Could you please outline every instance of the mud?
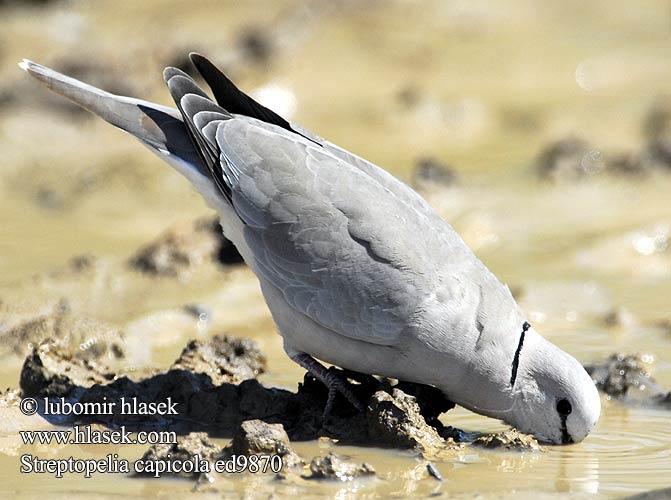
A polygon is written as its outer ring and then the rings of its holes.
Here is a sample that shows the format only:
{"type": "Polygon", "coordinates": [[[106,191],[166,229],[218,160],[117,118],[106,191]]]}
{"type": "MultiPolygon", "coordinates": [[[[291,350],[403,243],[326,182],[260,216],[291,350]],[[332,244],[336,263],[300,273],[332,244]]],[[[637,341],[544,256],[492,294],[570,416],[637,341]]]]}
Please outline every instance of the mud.
{"type": "MultiPolygon", "coordinates": [[[[43,338],[57,338],[52,327],[33,322],[40,335],[20,334],[17,325],[47,314],[54,320],[59,301],[66,297],[72,318],[108,325],[122,336],[123,357],[115,359],[110,350],[96,360],[117,377],[159,386],[156,376],[175,384],[204,383],[214,375],[165,375],[189,339],[203,339],[224,331],[258,339],[269,361],[259,395],[273,387],[296,389],[302,373],[284,354],[253,272],[208,261],[187,268],[188,284],[170,276],[142,272],[126,265],[127,258],[170,224],[204,215],[206,208],[187,183],[128,136],[91,117],[44,104],[47,94],[15,66],[24,57],[63,69],[69,60],[107,68],[99,75],[78,76],[119,78],[133,86],[134,96],[171,104],[160,72],[165,64],[183,65],[187,51],[196,50],[214,58],[245,92],[279,88],[296,103],[289,118],[409,181],[418,158],[434,158],[456,168],[459,184],[435,193],[431,202],[500,280],[524,290],[521,306],[542,334],[581,361],[601,360],[614,352],[647,352],[656,356],[655,377],[662,387],[671,388],[671,339],[669,326],[649,327],[654,321],[669,320],[670,271],[668,194],[671,186],[665,159],[663,100],[655,104],[654,123],[642,134],[639,119],[658,95],[668,95],[669,63],[658,55],[668,52],[668,3],[654,1],[641,10],[623,2],[574,3],[549,11],[527,2],[491,2],[486,5],[432,1],[419,10],[413,2],[211,2],[210,8],[166,7],[164,2],[52,2],[46,8],[24,7],[2,11],[0,104],[1,120],[0,146],[5,154],[0,175],[0,282],[0,342],[3,358],[2,387],[16,386],[22,361],[43,338]],[[604,159],[624,153],[643,163],[649,175],[610,175],[607,169],[573,183],[538,183],[528,168],[549,139],[568,135],[584,138],[604,159]],[[47,276],[46,272],[84,251],[97,256],[47,276]],[[251,60],[248,34],[259,49],[260,58],[251,60]],[[632,314],[637,326],[617,311],[621,306],[632,314]]],[[[382,479],[363,485],[318,480],[300,486],[247,474],[227,478],[221,497],[300,497],[307,498],[473,496],[520,499],[540,496],[615,497],[670,486],[668,412],[626,404],[604,395],[600,423],[584,443],[568,447],[546,447],[546,453],[515,453],[465,445],[463,451],[432,461],[445,480],[439,484],[409,452],[317,442],[292,443],[306,460],[329,451],[373,465],[382,479]]],[[[128,458],[138,458],[146,448],[101,446],[36,448],[21,444],[17,430],[54,428],[40,415],[28,418],[13,406],[1,409],[0,456],[4,493],[23,496],[186,497],[193,485],[183,481],[132,480],[103,474],[84,482],[78,474],[57,480],[19,473],[17,456],[23,452],[93,458],[120,451],[128,458]]],[[[440,418],[462,429],[453,440],[472,441],[474,431],[501,431],[500,423],[458,408],[440,418]]],[[[284,428],[290,438],[323,434],[352,409],[339,397],[334,415],[324,420],[315,403],[314,429],[284,428]]],[[[221,388],[217,381],[197,397],[240,397],[253,389],[253,379],[221,388]]],[[[352,417],[352,431],[366,439],[366,419],[352,417]]],[[[71,356],[78,347],[75,341],[62,347],[71,356]]],[[[624,158],[618,168],[626,170],[633,160],[624,158]]],[[[647,393],[631,388],[626,397],[647,393]]],[[[277,399],[297,400],[280,391],[277,399]]],[[[312,394],[325,394],[317,383],[312,394]]]]}
{"type": "Polygon", "coordinates": [[[194,340],[189,342],[173,365],[171,369],[189,371],[206,375],[210,378],[213,384],[218,385],[225,383],[231,383],[236,384],[246,380],[255,378],[266,370],[266,359],[255,342],[249,339],[243,339],[224,335],[213,337],[207,341],[200,341],[194,340]]]}
{"type": "MultiPolygon", "coordinates": [[[[67,298],[42,305],[42,309],[12,313],[4,310],[3,321],[0,325],[0,355],[5,356],[12,354],[23,356],[33,346],[47,339],[58,339],[58,344],[69,347],[76,358],[99,358],[104,354],[111,358],[118,359],[124,356],[123,342],[124,338],[123,332],[114,327],[99,320],[81,316],[73,312],[67,298]]],[[[5,309],[0,301],[0,310],[5,309]]],[[[72,265],[84,265],[80,263],[72,265]]]]}
{"type": "Polygon", "coordinates": [[[654,379],[646,367],[646,360],[643,356],[618,353],[610,356],[604,361],[587,365],[584,367],[595,382],[599,390],[610,397],[625,403],[656,407],[671,410],[671,393],[660,386],[654,379]]]}
{"type": "MultiPolygon", "coordinates": [[[[170,444],[157,444],[153,445],[141,456],[141,461],[182,463],[190,461],[201,461],[210,463],[209,470],[213,469],[211,464],[216,461],[221,454],[221,448],[212,442],[208,437],[206,433],[197,433],[195,432],[179,438],[176,443],[170,444]]],[[[167,468],[170,472],[167,471],[160,476],[179,476],[191,479],[204,480],[210,481],[211,476],[207,473],[202,473],[199,468],[190,473],[182,472],[181,469],[176,472],[172,472],[176,468],[167,468]]],[[[152,476],[152,472],[136,473],[137,476],[152,476]]]]}
{"type": "Polygon", "coordinates": [[[602,146],[593,144],[581,137],[569,136],[547,144],[536,158],[534,167],[540,179],[556,181],[574,181],[601,174],[609,174],[614,176],[639,177],[655,172],[671,172],[671,100],[658,99],[653,104],[644,118],[642,126],[644,139],[642,144],[636,148],[626,151],[613,151],[602,146]]]}
{"type": "Polygon", "coordinates": [[[231,444],[223,448],[214,443],[206,433],[193,432],[178,438],[176,443],[152,445],[141,457],[141,461],[182,463],[190,461],[194,464],[207,462],[206,466],[194,467],[194,471],[183,472],[181,467],[170,467],[166,463],[161,474],[156,474],[152,471],[135,475],[162,477],[176,476],[196,480],[201,483],[207,483],[213,491],[217,491],[217,479],[225,476],[216,472],[215,461],[244,464],[239,457],[252,455],[263,456],[279,455],[281,459],[281,471],[264,468],[263,462],[258,472],[272,472],[277,474],[279,478],[294,481],[302,479],[312,480],[316,479],[344,481],[351,481],[356,478],[375,475],[375,470],[367,463],[357,464],[332,452],[326,455],[313,457],[309,465],[292,449],[288,437],[281,424],[268,424],[259,420],[250,420],[242,423],[235,433],[231,444]]]}
{"type": "Polygon", "coordinates": [[[537,452],[542,450],[537,440],[532,436],[521,433],[515,429],[510,429],[498,433],[480,436],[474,440],[473,445],[491,449],[498,449],[524,451],[530,451],[537,452]]]}
{"type": "Polygon", "coordinates": [[[657,100],[651,107],[645,119],[643,128],[647,141],[646,152],[651,161],[655,163],[667,171],[671,171],[671,100],[657,100]]]}
{"type": "Polygon", "coordinates": [[[420,412],[419,406],[414,398],[409,396],[399,389],[393,389],[392,394],[382,391],[377,391],[370,400],[369,406],[371,418],[370,428],[376,442],[385,443],[389,446],[401,448],[412,448],[427,451],[440,447],[445,443],[434,427],[427,426],[420,412]]]}
{"type": "MultiPolygon", "coordinates": [[[[72,403],[92,403],[135,398],[140,402],[172,401],[177,409],[177,415],[124,415],[118,404],[110,414],[54,417],[45,413],[43,404],[39,413],[54,424],[94,423],[115,426],[125,425],[129,430],[164,429],[187,435],[194,432],[204,432],[213,437],[234,437],[228,453],[246,454],[272,451],[283,456],[292,467],[303,462],[290,448],[289,441],[313,440],[322,437],[337,439],[340,443],[414,450],[418,453],[432,456],[460,447],[465,435],[462,431],[443,425],[437,418],[454,406],[436,388],[403,382],[393,383],[367,375],[338,370],[340,376],[349,379],[356,396],[367,405],[365,412],[358,411],[344,398],[338,395],[331,413],[323,415],[329,391],[307,373],[296,393],[280,389],[264,387],[254,378],[265,370],[265,358],[254,341],[223,335],[206,340],[189,342],[179,357],[167,371],[144,376],[113,369],[106,362],[107,353],[102,351],[97,358],[74,354],[65,345],[48,340],[35,347],[25,361],[21,372],[20,383],[23,396],[63,398],[72,403]]],[[[528,447],[522,440],[510,440],[506,447],[528,447]]]]}
{"type": "Polygon", "coordinates": [[[426,157],[418,160],[412,175],[411,183],[413,187],[422,191],[427,189],[445,187],[454,185],[457,181],[457,175],[454,169],[450,166],[432,157],[426,157]]]}
{"type": "Polygon", "coordinates": [[[622,500],[668,500],[671,496],[671,488],[664,488],[662,489],[653,490],[642,493],[626,497],[622,500]]]}
{"type": "Polygon", "coordinates": [[[239,264],[244,261],[231,242],[224,237],[217,217],[208,217],[170,228],[151,242],[139,249],[129,260],[129,264],[132,268],[144,273],[152,275],[187,278],[194,269],[205,262],[215,262],[225,265],[239,264]]]}
{"type": "Polygon", "coordinates": [[[269,424],[259,420],[249,420],[242,423],[234,435],[231,444],[222,450],[222,455],[227,459],[235,455],[279,455],[282,459],[284,472],[301,469],[305,464],[302,458],[292,449],[288,435],[281,424],[269,424]]]}
{"type": "Polygon", "coordinates": [[[32,352],[25,360],[20,377],[20,386],[24,395],[29,396],[60,397],[70,397],[86,399],[85,389],[100,384],[104,384],[116,378],[116,374],[102,361],[82,358],[72,354],[66,348],[51,340],[47,340],[33,348],[32,352]]]}
{"type": "Polygon", "coordinates": [[[325,456],[316,457],[312,460],[309,467],[310,474],[303,477],[310,479],[325,479],[343,481],[350,481],[355,478],[375,475],[375,471],[372,466],[366,463],[358,464],[345,460],[332,452],[325,456]]]}
{"type": "Polygon", "coordinates": [[[535,161],[535,170],[541,179],[556,182],[570,182],[601,174],[608,174],[616,176],[642,176],[650,173],[654,166],[645,150],[639,151],[616,152],[606,151],[582,138],[570,136],[554,142],[549,143],[539,154],[535,161]]]}

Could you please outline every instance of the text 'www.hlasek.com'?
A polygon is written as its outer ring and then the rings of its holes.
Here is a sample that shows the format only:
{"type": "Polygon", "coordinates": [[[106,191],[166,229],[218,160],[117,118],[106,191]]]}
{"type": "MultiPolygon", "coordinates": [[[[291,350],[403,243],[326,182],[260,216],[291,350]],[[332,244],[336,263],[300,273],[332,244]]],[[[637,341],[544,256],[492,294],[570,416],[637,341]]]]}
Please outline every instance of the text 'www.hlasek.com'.
{"type": "MultiPolygon", "coordinates": [[[[166,453],[159,458],[130,460],[122,457],[117,453],[110,453],[102,458],[76,458],[72,456],[65,458],[44,458],[27,452],[19,456],[21,473],[49,474],[61,479],[66,474],[79,474],[89,478],[96,474],[112,473],[119,474],[139,474],[159,477],[164,474],[207,474],[211,473],[268,472],[278,473],[283,469],[282,457],[278,455],[233,455],[210,461],[197,454],[186,457],[182,455],[178,458],[166,453]]],[[[29,416],[38,413],[46,418],[55,420],[67,418],[71,421],[82,419],[94,420],[96,416],[126,416],[147,417],[163,416],[167,418],[179,415],[178,404],[169,397],[159,402],[140,401],[137,397],[127,398],[122,397],[116,401],[86,402],[71,402],[63,398],[38,398],[22,398],[19,406],[22,413],[29,416]]],[[[137,444],[170,445],[177,443],[177,433],[173,431],[157,430],[147,430],[130,431],[124,424],[114,429],[86,424],[59,430],[23,430],[19,432],[23,444],[41,447],[50,446],[61,447],[71,445],[133,445],[137,444]]]]}

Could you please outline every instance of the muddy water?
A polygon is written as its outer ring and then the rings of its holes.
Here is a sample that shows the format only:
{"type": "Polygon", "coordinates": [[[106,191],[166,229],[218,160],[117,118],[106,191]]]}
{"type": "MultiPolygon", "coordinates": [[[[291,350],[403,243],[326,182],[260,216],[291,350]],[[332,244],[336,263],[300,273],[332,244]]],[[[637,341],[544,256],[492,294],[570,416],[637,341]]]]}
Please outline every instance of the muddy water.
{"type": "MultiPolygon", "coordinates": [[[[406,180],[418,156],[433,156],[453,166],[460,180],[455,187],[433,189],[424,193],[501,280],[520,292],[520,302],[540,332],[585,363],[617,351],[648,354],[653,374],[661,385],[671,388],[671,331],[659,323],[671,320],[671,255],[669,244],[671,175],[655,173],[641,179],[601,177],[555,185],[539,183],[530,167],[544,143],[570,134],[585,137],[600,152],[638,151],[644,146],[641,122],[657,97],[669,93],[671,38],[668,1],[615,5],[610,2],[562,3],[562,8],[528,2],[374,2],[312,3],[308,10],[289,2],[201,3],[143,2],[141,7],[101,1],[56,3],[40,8],[3,8],[0,17],[0,142],[3,153],[0,175],[0,328],[66,295],[75,311],[125,330],[133,347],[135,366],[168,366],[188,339],[225,331],[258,339],[270,362],[262,383],[294,389],[303,374],[285,356],[253,277],[246,269],[224,272],[206,266],[185,280],[144,278],[128,273],[120,263],[137,248],[170,225],[208,212],[182,179],[124,135],[92,119],[60,107],[24,79],[14,65],[22,56],[63,67],[69,64],[89,77],[110,63],[104,84],[166,103],[159,70],[184,50],[196,49],[220,59],[245,89],[282,88],[273,106],[295,109],[293,119],[381,164],[406,180]],[[268,60],[250,64],[236,39],[250,25],[272,34],[274,47],[268,60]],[[59,271],[71,257],[86,252],[100,257],[101,265],[82,277],[59,271]],[[204,326],[182,311],[183,304],[200,303],[212,310],[212,321],[204,326]],[[616,325],[604,320],[614,312],[616,325]]],[[[467,450],[435,464],[445,481],[427,479],[423,465],[411,453],[335,446],[337,452],[374,465],[379,478],[345,484],[276,482],[269,477],[242,475],[219,487],[244,498],[298,495],[309,498],[408,497],[443,493],[469,497],[476,493],[501,497],[561,496],[612,497],[668,486],[671,475],[671,429],[669,412],[627,405],[603,398],[603,415],[595,432],[582,444],[550,448],[540,454],[467,450]]],[[[29,452],[50,457],[101,457],[111,452],[132,460],[140,456],[144,447],[28,447],[18,444],[18,428],[49,428],[42,420],[4,422],[0,434],[0,492],[21,492],[25,497],[185,496],[193,486],[185,481],[132,479],[110,474],[89,479],[18,474],[18,455],[29,452]]],[[[482,433],[502,427],[497,422],[457,409],[443,416],[444,423],[482,433]]],[[[0,369],[2,386],[17,387],[21,353],[8,355],[0,369]]],[[[296,450],[307,459],[333,445],[298,442],[296,450]]]]}

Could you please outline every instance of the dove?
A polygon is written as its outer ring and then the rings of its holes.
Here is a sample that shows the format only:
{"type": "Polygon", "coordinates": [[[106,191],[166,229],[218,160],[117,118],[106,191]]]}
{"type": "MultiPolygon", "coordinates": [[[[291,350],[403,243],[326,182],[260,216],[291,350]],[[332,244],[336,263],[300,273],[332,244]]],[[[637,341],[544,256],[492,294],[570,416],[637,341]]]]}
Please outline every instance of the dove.
{"type": "Polygon", "coordinates": [[[176,68],[166,68],[163,76],[177,109],[129,97],[114,95],[26,59],[18,65],[42,84],[130,134],[184,176],[219,215],[224,235],[231,240],[256,276],[288,356],[329,387],[328,409],[338,391],[361,409],[350,385],[322,362],[357,372],[435,386],[453,402],[473,412],[500,420],[547,443],[564,444],[580,442],[594,429],[600,414],[599,392],[579,361],[538,334],[505,286],[486,268],[455,231],[418,193],[378,166],[285,119],[248,96],[206,58],[193,52],[189,57],[212,92],[213,100],[190,76],[176,68]]]}

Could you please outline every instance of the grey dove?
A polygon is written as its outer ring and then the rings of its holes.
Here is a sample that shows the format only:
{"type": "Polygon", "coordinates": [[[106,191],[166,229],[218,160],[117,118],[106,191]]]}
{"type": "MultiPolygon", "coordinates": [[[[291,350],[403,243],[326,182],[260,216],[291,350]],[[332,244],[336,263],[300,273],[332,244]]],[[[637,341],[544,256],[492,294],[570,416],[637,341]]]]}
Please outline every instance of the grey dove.
{"type": "Polygon", "coordinates": [[[318,360],[351,370],[435,386],[454,402],[477,413],[501,420],[545,442],[563,444],[582,441],[596,425],[600,412],[600,398],[593,382],[577,360],[542,337],[529,323],[509,291],[471,251],[452,227],[416,192],[379,167],[286,120],[243,93],[209,61],[196,53],[190,57],[213,93],[216,103],[185,72],[168,67],[163,74],[177,109],[127,97],[113,95],[25,59],[19,66],[46,86],[134,136],[183,175],[220,215],[222,229],[255,273],[288,355],[329,387],[329,405],[338,390],[357,406],[361,406],[345,381],[324,367],[318,360]]]}

